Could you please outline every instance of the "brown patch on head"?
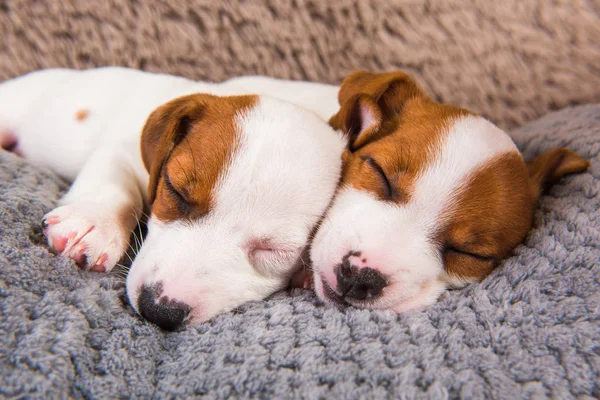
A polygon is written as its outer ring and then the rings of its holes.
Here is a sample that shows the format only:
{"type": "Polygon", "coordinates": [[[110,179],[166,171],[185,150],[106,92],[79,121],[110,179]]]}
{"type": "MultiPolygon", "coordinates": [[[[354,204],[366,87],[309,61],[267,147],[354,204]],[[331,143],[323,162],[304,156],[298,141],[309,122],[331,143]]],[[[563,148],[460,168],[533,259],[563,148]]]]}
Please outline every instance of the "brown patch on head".
{"type": "Polygon", "coordinates": [[[336,129],[342,130],[348,137],[348,147],[342,156],[343,164],[341,187],[349,186],[375,194],[379,199],[393,201],[399,203],[408,201],[416,178],[434,159],[438,146],[453,120],[469,114],[466,110],[454,106],[439,104],[432,99],[404,72],[376,73],[357,71],[349,75],[342,84],[339,92],[340,111],[329,120],[330,125],[336,129]]]}
{"type": "Polygon", "coordinates": [[[454,200],[450,209],[444,211],[440,218],[440,223],[444,227],[435,238],[442,250],[446,271],[453,276],[469,280],[477,280],[485,276],[496,266],[498,261],[508,255],[512,249],[522,242],[530,228],[535,199],[530,196],[528,171],[519,153],[511,152],[497,156],[473,172],[470,178],[466,179],[463,188],[454,200]]]}
{"type": "Polygon", "coordinates": [[[443,222],[445,227],[436,238],[444,250],[444,262],[446,270],[450,275],[468,280],[478,280],[484,277],[519,244],[524,240],[532,224],[534,207],[540,193],[540,189],[554,183],[567,174],[581,172],[588,168],[589,162],[576,154],[566,149],[554,149],[525,164],[519,153],[509,153],[496,157],[475,173],[468,182],[466,187],[454,202],[451,210],[447,210],[449,218],[443,222]]]}
{"type": "Polygon", "coordinates": [[[89,114],[89,110],[87,109],[79,109],[75,114],[75,119],[80,122],[82,122],[88,118],[89,114]]]}
{"type": "Polygon", "coordinates": [[[416,86],[404,90],[400,84],[407,84],[403,79],[400,83],[392,84],[392,96],[405,96],[401,103],[387,98],[388,92],[381,93],[380,98],[376,99],[364,94],[358,94],[350,99],[331,120],[348,136],[349,142],[348,147],[343,154],[342,186],[349,186],[375,194],[379,199],[393,201],[399,203],[408,201],[416,178],[435,158],[439,151],[439,146],[445,135],[449,133],[449,128],[456,119],[471,114],[467,111],[454,106],[439,104],[428,97],[416,86]],[[389,107],[393,107],[393,113],[389,107]]]}
{"type": "Polygon", "coordinates": [[[149,116],[142,133],[141,148],[143,161],[150,174],[148,196],[153,215],[163,221],[171,221],[179,219],[196,219],[207,213],[212,205],[214,187],[235,150],[237,132],[236,119],[254,106],[257,101],[257,96],[241,96],[221,97],[205,94],[196,94],[178,98],[167,103],[157,109],[149,116]]]}

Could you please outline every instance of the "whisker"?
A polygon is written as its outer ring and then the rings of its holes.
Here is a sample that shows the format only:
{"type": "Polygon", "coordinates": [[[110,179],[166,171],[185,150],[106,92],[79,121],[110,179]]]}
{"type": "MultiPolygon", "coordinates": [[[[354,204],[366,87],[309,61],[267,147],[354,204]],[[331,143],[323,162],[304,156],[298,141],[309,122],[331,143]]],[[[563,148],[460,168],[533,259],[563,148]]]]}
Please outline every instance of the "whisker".
{"type": "Polygon", "coordinates": [[[141,246],[141,244],[137,234],[135,230],[133,232],[132,230],[132,235],[135,241],[135,244],[136,246],[134,251],[134,255],[137,255],[137,251],[138,253],[141,246]]]}
{"type": "MultiPolygon", "coordinates": [[[[138,235],[136,236],[135,237],[138,244],[138,250],[144,242],[144,236],[142,230],[142,222],[141,218],[139,218],[137,214],[137,210],[133,209],[133,207],[132,206],[133,211],[133,215],[136,221],[136,227],[133,232],[135,236],[136,233],[136,229],[138,235]]],[[[142,208],[142,210],[139,210],[142,216],[143,217],[147,220],[149,219],[149,215],[145,213],[142,208]]]]}
{"type": "Polygon", "coordinates": [[[144,243],[144,236],[142,230],[140,221],[138,219],[138,226],[139,238],[141,243],[140,248],[144,243]]]}
{"type": "MultiPolygon", "coordinates": [[[[146,220],[150,218],[150,216],[142,210],[139,210],[142,218],[143,216],[146,220]]],[[[141,218],[137,219],[140,220],[141,220],[141,218]]]]}
{"type": "Polygon", "coordinates": [[[130,241],[130,248],[134,253],[139,249],[139,245],[137,237],[135,231],[132,231],[131,234],[133,238],[130,241]],[[132,246],[132,242],[134,246],[135,244],[135,250],[132,246]]]}
{"type": "Polygon", "coordinates": [[[123,269],[128,270],[131,268],[127,266],[119,263],[117,263],[114,265],[123,269]]]}
{"type": "MultiPolygon", "coordinates": [[[[136,256],[143,244],[143,239],[142,224],[140,219],[137,214],[137,210],[135,210],[132,205],[133,214],[132,212],[132,216],[136,219],[136,227],[132,232],[135,241],[136,247],[134,250],[132,247],[132,250],[136,256]]],[[[142,209],[141,212],[144,215],[146,215],[143,211],[142,209]]]]}
{"type": "Polygon", "coordinates": [[[119,280],[125,282],[130,268],[122,264],[116,262],[115,266],[116,268],[111,272],[113,276],[117,278],[119,280]]]}
{"type": "MultiPolygon", "coordinates": [[[[131,263],[133,263],[133,259],[131,257],[128,252],[125,252],[125,254],[129,259],[131,263]]],[[[131,245],[130,243],[129,246],[130,247],[132,251],[134,251],[132,246],[131,245]]]]}

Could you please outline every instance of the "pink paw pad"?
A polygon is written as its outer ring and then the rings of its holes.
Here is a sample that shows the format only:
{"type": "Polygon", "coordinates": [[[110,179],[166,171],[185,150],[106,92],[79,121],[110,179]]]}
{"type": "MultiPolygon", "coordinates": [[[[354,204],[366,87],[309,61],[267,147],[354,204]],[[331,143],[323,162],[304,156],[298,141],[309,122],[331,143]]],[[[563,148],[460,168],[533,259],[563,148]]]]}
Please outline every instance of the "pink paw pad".
{"type": "Polygon", "coordinates": [[[61,236],[50,237],[50,246],[55,249],[56,253],[62,253],[65,249],[68,242],[68,238],[61,236]]]}

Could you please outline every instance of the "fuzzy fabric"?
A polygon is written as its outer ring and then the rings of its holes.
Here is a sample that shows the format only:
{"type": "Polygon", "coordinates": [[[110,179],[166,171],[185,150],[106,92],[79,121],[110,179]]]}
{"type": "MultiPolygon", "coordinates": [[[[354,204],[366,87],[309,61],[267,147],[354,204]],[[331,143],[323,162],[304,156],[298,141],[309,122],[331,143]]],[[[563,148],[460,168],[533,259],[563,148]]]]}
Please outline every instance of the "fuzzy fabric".
{"type": "Polygon", "coordinates": [[[479,284],[444,294],[438,303],[421,312],[402,314],[323,306],[310,291],[281,292],[262,302],[249,303],[198,327],[168,334],[137,317],[123,301],[125,293],[122,276],[82,272],[72,263],[50,254],[38,223],[44,213],[52,208],[67,186],[54,175],[2,151],[0,156],[0,397],[31,395],[37,398],[179,398],[203,394],[211,398],[246,397],[277,398],[418,398],[438,399],[451,398],[589,398],[600,396],[600,313],[600,106],[583,106],[558,112],[514,132],[515,139],[528,158],[555,146],[568,146],[593,161],[589,173],[566,178],[540,200],[534,226],[527,240],[497,271],[479,284]]]}
{"type": "MultiPolygon", "coordinates": [[[[50,254],[38,222],[69,186],[52,174],[0,150],[0,398],[182,398],[200,394],[212,398],[243,397],[278,398],[495,398],[600,398],[600,288],[600,106],[584,106],[557,112],[512,133],[527,157],[563,144],[592,159],[591,172],[565,179],[541,199],[530,236],[500,268],[481,283],[443,295],[439,302],[423,311],[403,315],[321,305],[310,291],[280,292],[265,301],[250,303],[191,330],[167,334],[136,316],[124,301],[123,276],[81,272],[74,264],[50,254]]],[[[210,0],[112,0],[108,1],[0,0],[0,81],[40,68],[120,65],[217,81],[247,73],[337,83],[352,69],[407,70],[439,100],[468,107],[505,127],[514,127],[565,106],[600,101],[600,8],[597,0],[415,1],[363,0],[254,0],[221,2],[210,0]]]]}
{"type": "Polygon", "coordinates": [[[566,1],[562,0],[439,0],[425,1],[403,0],[251,0],[241,1],[181,0],[158,1],[148,0],[68,0],[0,0],[0,81],[37,69],[58,66],[88,68],[106,65],[119,65],[186,76],[192,79],[219,80],[244,74],[255,74],[333,83],[338,83],[353,69],[383,70],[405,69],[440,101],[467,107],[506,128],[515,127],[566,106],[600,101],[600,6],[597,0],[566,1]]]}

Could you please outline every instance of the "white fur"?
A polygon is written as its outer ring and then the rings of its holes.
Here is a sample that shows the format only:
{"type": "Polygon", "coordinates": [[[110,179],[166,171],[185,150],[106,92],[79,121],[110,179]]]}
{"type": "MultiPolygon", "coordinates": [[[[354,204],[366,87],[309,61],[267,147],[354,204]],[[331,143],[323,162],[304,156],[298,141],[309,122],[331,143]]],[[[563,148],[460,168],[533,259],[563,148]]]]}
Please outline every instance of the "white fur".
{"type": "Polygon", "coordinates": [[[312,111],[322,118],[323,120],[327,121],[338,111],[339,107],[337,98],[339,89],[338,86],[312,82],[284,80],[260,76],[247,76],[230,79],[225,83],[241,88],[247,93],[259,93],[268,95],[281,100],[287,101],[312,111]]]}
{"type": "Polygon", "coordinates": [[[432,303],[447,286],[454,286],[463,283],[445,274],[440,249],[429,239],[452,212],[454,203],[471,174],[492,158],[508,152],[517,152],[516,146],[504,132],[483,118],[471,116],[459,119],[452,124],[437,149],[432,149],[430,162],[418,177],[408,203],[397,205],[393,203],[381,201],[372,194],[349,187],[341,189],[313,241],[311,255],[317,292],[324,298],[323,278],[330,287],[335,289],[337,284],[334,269],[349,252],[361,252],[359,259],[367,259],[367,264],[357,259],[352,262],[359,267],[368,266],[381,272],[392,282],[385,288],[384,295],[368,306],[372,308],[390,308],[400,312],[432,303]]]}
{"type": "Polygon", "coordinates": [[[300,112],[296,107],[268,98],[262,98],[258,106],[237,121],[241,129],[241,136],[231,163],[217,183],[214,208],[204,217],[191,223],[162,223],[153,218],[149,221],[149,233],[128,277],[127,284],[132,305],[137,303],[137,296],[141,285],[153,286],[160,281],[163,285],[163,295],[183,302],[194,307],[190,317],[198,321],[205,320],[222,311],[234,307],[247,300],[262,298],[284,287],[297,267],[300,255],[307,243],[309,234],[331,200],[339,177],[340,159],[343,143],[338,136],[324,132],[321,119],[309,112],[300,112]],[[272,251],[255,251],[255,242],[267,242],[272,251]],[[285,115],[285,118],[273,118],[273,115],[285,115]]]}
{"type": "MultiPolygon", "coordinates": [[[[258,106],[236,123],[243,139],[219,185],[215,211],[193,224],[176,223],[166,224],[150,218],[148,237],[133,265],[128,280],[128,292],[134,306],[140,284],[161,280],[170,297],[187,301],[195,307],[191,314],[195,323],[250,299],[259,299],[284,286],[296,265],[309,233],[332,196],[339,177],[343,140],[322,120],[303,108],[262,96],[258,106]],[[268,238],[274,245],[275,252],[260,250],[249,260],[247,243],[255,238],[268,238]]],[[[140,133],[147,116],[158,106],[176,97],[198,92],[220,95],[269,94],[293,101],[327,118],[337,110],[336,91],[331,86],[248,77],[217,84],[192,81],[178,77],[110,67],[84,71],[57,69],[39,71],[4,83],[0,87],[0,135],[15,135],[18,140],[17,151],[34,162],[54,170],[66,178],[75,181],[59,207],[45,216],[60,221],[50,225],[46,231],[50,244],[62,237],[75,234],[72,244],[62,254],[72,258],[83,252],[92,261],[106,256],[106,268],[110,270],[127,249],[129,236],[142,212],[148,179],[140,154],[140,133]],[[79,110],[88,110],[88,117],[80,121],[74,117],[79,110]]]]}

